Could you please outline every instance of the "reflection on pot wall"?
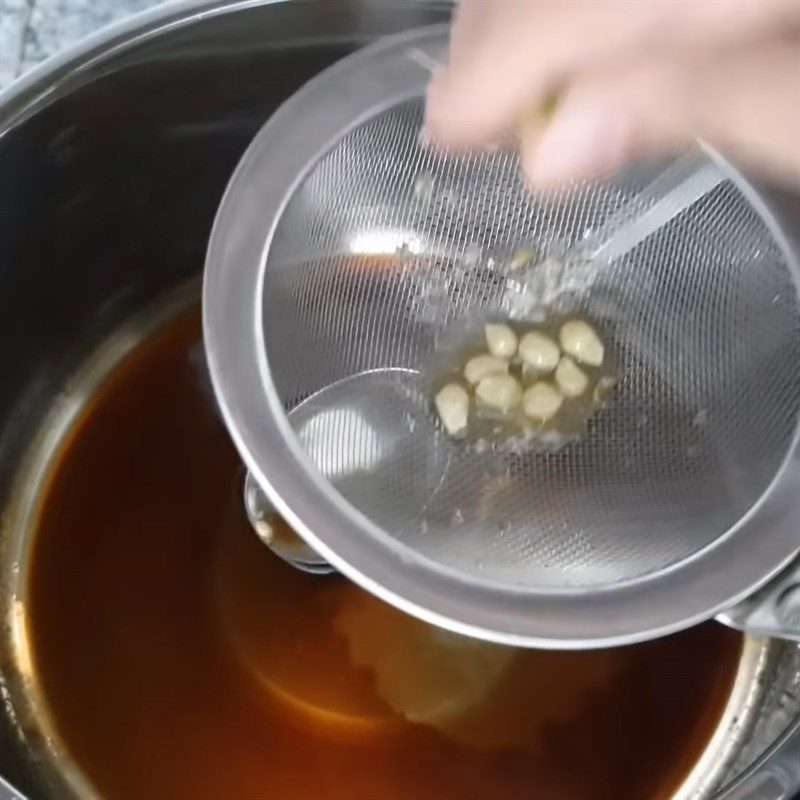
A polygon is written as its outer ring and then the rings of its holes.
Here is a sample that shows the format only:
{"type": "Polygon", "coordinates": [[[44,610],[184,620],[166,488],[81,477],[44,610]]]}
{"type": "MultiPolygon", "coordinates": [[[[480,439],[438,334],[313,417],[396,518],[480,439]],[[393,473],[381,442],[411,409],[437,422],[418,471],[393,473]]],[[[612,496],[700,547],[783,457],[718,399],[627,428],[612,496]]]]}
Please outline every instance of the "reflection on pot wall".
{"type": "MultiPolygon", "coordinates": [[[[41,723],[24,692],[22,637],[13,648],[14,589],[24,577],[14,569],[25,546],[19,514],[25,512],[21,487],[38,485],[23,474],[23,466],[55,441],[58,429],[42,424],[76,411],[84,391],[71,379],[101,342],[159,298],[199,273],[213,216],[229,176],[246,145],[274,107],[307,78],[356,45],[378,34],[444,18],[446,4],[341,1],[245,9],[177,26],[108,55],[86,70],[56,69],[5,100],[0,119],[0,506],[3,510],[0,549],[3,691],[3,732],[0,747],[1,769],[35,797],[63,796],[67,761],[53,765],[41,737],[41,723]]],[[[750,644],[739,701],[750,704],[732,741],[730,770],[739,771],[761,752],[797,710],[798,651],[787,645],[750,644]]],[[[123,338],[112,338],[108,357],[121,354],[137,337],[125,326],[123,338]]],[[[161,13],[174,20],[187,14],[167,9],[161,13]]]]}

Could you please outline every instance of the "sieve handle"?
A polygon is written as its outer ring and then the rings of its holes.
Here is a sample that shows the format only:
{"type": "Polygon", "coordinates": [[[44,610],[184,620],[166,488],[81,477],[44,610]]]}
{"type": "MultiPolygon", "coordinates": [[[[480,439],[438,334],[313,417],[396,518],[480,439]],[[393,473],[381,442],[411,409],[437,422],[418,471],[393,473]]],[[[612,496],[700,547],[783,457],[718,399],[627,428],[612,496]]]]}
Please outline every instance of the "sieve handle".
{"type": "Polygon", "coordinates": [[[716,800],[791,800],[800,787],[800,721],[795,721],[775,744],[742,778],[716,798],[716,800]]]}
{"type": "Polygon", "coordinates": [[[714,163],[693,154],[679,158],[668,167],[640,193],[607,219],[599,230],[581,244],[581,255],[588,260],[609,263],[624,256],[726,180],[728,176],[714,163]]]}
{"type": "Polygon", "coordinates": [[[735,606],[717,615],[716,620],[730,627],[758,636],[776,637],[800,642],[800,560],[796,560],[764,587],[735,606]]]}

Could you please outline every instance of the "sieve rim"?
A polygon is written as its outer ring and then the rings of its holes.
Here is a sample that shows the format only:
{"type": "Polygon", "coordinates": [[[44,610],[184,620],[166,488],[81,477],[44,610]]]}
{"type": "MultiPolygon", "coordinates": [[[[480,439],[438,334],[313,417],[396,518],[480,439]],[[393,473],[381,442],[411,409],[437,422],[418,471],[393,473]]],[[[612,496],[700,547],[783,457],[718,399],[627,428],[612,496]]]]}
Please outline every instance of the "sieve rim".
{"type": "MultiPolygon", "coordinates": [[[[278,510],[306,541],[345,575],[384,600],[422,619],[466,634],[510,644],[571,649],[632,643],[688,627],[743,599],[788,564],[800,549],[800,456],[798,427],[784,462],[771,483],[747,514],[712,544],[662,570],[607,587],[542,590],[477,581],[422,558],[394,540],[343,499],[315,468],[294,437],[271,377],[263,341],[263,277],[272,238],[282,210],[296,186],[320,156],[359,121],[400,100],[423,94],[429,75],[406,56],[409,46],[437,51],[446,44],[447,26],[432,26],[385,39],[346,58],[313,79],[279,109],[257,135],[240,162],[226,190],[215,221],[207,253],[203,305],[204,336],[213,385],[225,422],[247,467],[278,510]],[[357,92],[343,101],[335,92],[343,71],[357,92]],[[759,548],[749,547],[748,532],[759,535],[759,548]],[[297,120],[300,113],[306,123],[298,140],[297,120]],[[263,219],[273,220],[265,239],[263,219]]],[[[755,204],[793,268],[797,285],[797,262],[766,201],[724,158],[708,151],[755,204]]]]}

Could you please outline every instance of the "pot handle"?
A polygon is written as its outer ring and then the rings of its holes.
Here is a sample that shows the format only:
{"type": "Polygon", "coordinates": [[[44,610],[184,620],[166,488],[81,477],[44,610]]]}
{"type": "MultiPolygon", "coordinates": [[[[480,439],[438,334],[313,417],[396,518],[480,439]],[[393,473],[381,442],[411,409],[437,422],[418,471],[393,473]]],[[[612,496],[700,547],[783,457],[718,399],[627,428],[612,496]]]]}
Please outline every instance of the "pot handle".
{"type": "Polygon", "coordinates": [[[776,637],[800,642],[800,559],[795,559],[792,563],[761,589],[738,604],[717,615],[716,619],[726,625],[757,636],[776,637]]]}
{"type": "Polygon", "coordinates": [[[795,721],[770,750],[740,779],[715,799],[717,800],[791,800],[800,785],[800,721],[795,721]]]}
{"type": "Polygon", "coordinates": [[[27,800],[19,793],[0,776],[0,800],[27,800]]]}

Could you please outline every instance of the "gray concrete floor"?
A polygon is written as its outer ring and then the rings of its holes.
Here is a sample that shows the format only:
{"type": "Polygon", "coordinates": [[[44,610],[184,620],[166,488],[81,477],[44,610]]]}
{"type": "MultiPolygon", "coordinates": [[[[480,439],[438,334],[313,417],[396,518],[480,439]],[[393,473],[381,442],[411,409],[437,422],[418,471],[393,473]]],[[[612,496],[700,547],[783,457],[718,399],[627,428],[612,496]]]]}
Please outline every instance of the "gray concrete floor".
{"type": "Polygon", "coordinates": [[[0,0],[0,90],[7,87],[11,82],[40,61],[72,44],[84,36],[114,21],[162,2],[171,2],[175,0],[0,0]]]}

